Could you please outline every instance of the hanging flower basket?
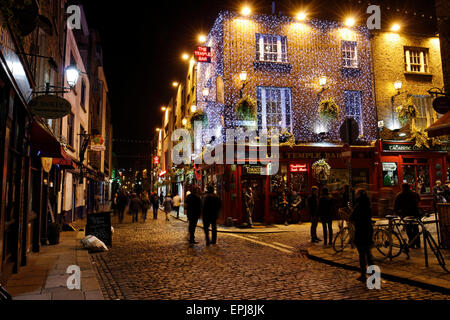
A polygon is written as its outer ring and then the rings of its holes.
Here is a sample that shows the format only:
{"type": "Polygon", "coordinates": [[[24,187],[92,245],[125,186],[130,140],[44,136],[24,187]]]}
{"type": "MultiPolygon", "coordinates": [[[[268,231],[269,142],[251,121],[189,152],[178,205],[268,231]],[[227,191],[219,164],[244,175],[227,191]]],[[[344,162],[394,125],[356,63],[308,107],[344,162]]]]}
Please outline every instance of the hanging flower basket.
{"type": "Polygon", "coordinates": [[[312,165],[313,177],[318,181],[328,181],[329,178],[331,173],[331,168],[329,164],[323,159],[316,162],[312,165]]]}
{"type": "Polygon", "coordinates": [[[191,128],[194,128],[195,122],[202,122],[203,128],[207,128],[208,126],[208,118],[206,114],[203,110],[198,110],[192,114],[190,121],[191,128]]]}
{"type": "Polygon", "coordinates": [[[417,108],[414,104],[412,98],[410,97],[405,105],[401,106],[400,106],[395,110],[398,114],[399,121],[402,126],[404,126],[408,124],[411,120],[415,119],[418,113],[418,109],[417,108]]]}
{"type": "Polygon", "coordinates": [[[257,102],[249,96],[245,96],[239,100],[235,107],[236,119],[242,121],[252,121],[256,120],[257,112],[257,102]]]}
{"type": "Polygon", "coordinates": [[[296,143],[295,138],[293,134],[286,130],[283,130],[280,134],[279,139],[281,146],[288,146],[292,148],[294,147],[296,143]]]}
{"type": "Polygon", "coordinates": [[[328,98],[330,99],[323,100],[320,104],[318,112],[319,112],[319,115],[324,121],[337,120],[339,116],[340,112],[340,107],[335,103],[333,98],[328,98]]]}

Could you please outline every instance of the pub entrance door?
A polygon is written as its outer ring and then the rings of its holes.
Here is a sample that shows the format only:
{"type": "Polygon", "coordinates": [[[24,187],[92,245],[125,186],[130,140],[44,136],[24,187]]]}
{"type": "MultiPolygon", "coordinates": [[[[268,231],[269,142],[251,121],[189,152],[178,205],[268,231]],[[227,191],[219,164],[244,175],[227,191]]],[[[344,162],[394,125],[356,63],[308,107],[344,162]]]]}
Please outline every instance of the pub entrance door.
{"type": "MultiPolygon", "coordinates": [[[[251,187],[253,191],[253,195],[255,203],[255,206],[252,218],[254,222],[264,223],[265,212],[266,182],[266,176],[260,176],[254,175],[256,176],[242,176],[242,185],[243,189],[249,187],[251,187]]],[[[243,207],[244,217],[246,214],[245,205],[243,197],[243,207]]]]}

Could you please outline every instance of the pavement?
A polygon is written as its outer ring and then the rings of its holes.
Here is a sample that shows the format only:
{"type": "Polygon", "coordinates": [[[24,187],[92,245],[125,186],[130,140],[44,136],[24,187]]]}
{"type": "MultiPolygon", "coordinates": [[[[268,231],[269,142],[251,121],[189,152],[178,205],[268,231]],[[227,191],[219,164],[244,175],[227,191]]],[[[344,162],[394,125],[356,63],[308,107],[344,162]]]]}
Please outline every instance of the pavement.
{"type": "Polygon", "coordinates": [[[115,231],[113,245],[110,251],[91,255],[99,276],[100,286],[106,299],[119,300],[309,300],[450,300],[450,295],[433,288],[425,288],[383,278],[381,290],[369,290],[366,285],[357,280],[359,273],[355,271],[313,260],[308,258],[310,223],[290,226],[294,232],[264,233],[235,233],[225,232],[219,233],[217,245],[206,247],[203,230],[199,227],[196,232],[197,245],[191,246],[187,240],[187,223],[171,217],[169,222],[165,221],[164,213],[160,212],[157,220],[149,219],[145,222],[132,223],[128,215],[121,225],[113,219],[115,231]]]}
{"type": "MultiPolygon", "coordinates": [[[[75,232],[61,232],[60,244],[53,246],[43,246],[40,253],[33,253],[28,256],[28,265],[20,269],[19,273],[12,276],[5,285],[8,292],[13,296],[13,300],[104,300],[104,298],[94,269],[88,251],[82,249],[80,241],[84,236],[84,232],[73,231],[75,232]],[[70,276],[66,271],[69,266],[78,266],[81,270],[81,290],[69,290],[67,286],[67,281],[70,276]]],[[[78,225],[83,225],[81,221],[78,225]]]]}

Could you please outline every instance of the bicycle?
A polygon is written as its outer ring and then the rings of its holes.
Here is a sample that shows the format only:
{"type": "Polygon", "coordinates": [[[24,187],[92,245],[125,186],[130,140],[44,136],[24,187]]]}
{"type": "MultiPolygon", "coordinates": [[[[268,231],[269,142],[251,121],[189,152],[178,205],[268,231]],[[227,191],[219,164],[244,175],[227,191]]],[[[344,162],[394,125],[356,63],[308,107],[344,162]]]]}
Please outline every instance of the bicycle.
{"type": "Polygon", "coordinates": [[[414,217],[407,217],[401,218],[397,216],[385,216],[389,221],[387,228],[379,225],[374,232],[374,244],[377,250],[384,256],[391,260],[397,257],[402,253],[406,254],[408,260],[410,257],[409,252],[411,248],[423,234],[424,240],[425,262],[426,267],[428,267],[428,255],[427,246],[431,249],[442,269],[448,273],[450,273],[447,269],[445,259],[436,242],[430,233],[426,228],[423,219],[430,216],[429,213],[418,218],[414,217]],[[409,242],[405,240],[399,227],[412,226],[414,225],[420,226],[420,230],[409,242]]]}
{"type": "Polygon", "coordinates": [[[353,242],[354,236],[354,227],[350,220],[350,216],[351,212],[349,208],[342,208],[338,211],[342,219],[339,222],[338,227],[339,225],[339,230],[336,235],[333,241],[333,248],[337,254],[338,253],[342,252],[347,248],[354,248],[353,242]],[[346,223],[346,226],[343,224],[346,223]]]}

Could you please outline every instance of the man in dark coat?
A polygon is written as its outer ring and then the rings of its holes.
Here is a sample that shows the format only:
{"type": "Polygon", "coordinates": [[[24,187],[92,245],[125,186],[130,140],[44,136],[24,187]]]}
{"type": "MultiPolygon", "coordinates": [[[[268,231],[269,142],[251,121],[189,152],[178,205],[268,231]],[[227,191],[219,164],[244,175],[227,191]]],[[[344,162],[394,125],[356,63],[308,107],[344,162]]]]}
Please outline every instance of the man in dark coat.
{"type": "Polygon", "coordinates": [[[206,240],[206,245],[208,246],[211,244],[215,245],[217,242],[217,221],[222,205],[221,200],[214,192],[214,186],[208,186],[207,191],[204,197],[203,202],[203,206],[202,210],[203,218],[204,229],[206,240]],[[210,225],[212,228],[212,238],[210,242],[209,235],[209,229],[210,225]]]}
{"type": "MultiPolygon", "coordinates": [[[[407,184],[403,184],[402,189],[403,191],[397,195],[395,202],[395,211],[399,216],[404,217],[420,217],[420,212],[419,208],[420,196],[416,192],[411,190],[409,184],[405,183],[407,184]]],[[[419,229],[417,224],[410,224],[406,226],[406,229],[409,241],[413,240],[415,236],[419,233],[419,229]]],[[[417,237],[416,241],[410,246],[411,248],[415,247],[420,248],[420,237],[417,237]]]]}
{"type": "Polygon", "coordinates": [[[140,210],[141,212],[143,205],[142,207],[142,202],[140,198],[135,194],[137,193],[133,193],[132,196],[130,203],[129,209],[131,214],[132,214],[132,222],[138,222],[138,216],[140,210]]]}
{"type": "Polygon", "coordinates": [[[319,207],[318,209],[323,228],[324,246],[331,246],[333,241],[333,230],[332,228],[333,214],[335,214],[336,209],[334,201],[329,194],[329,191],[327,187],[323,187],[322,194],[319,200],[319,207]]]}
{"type": "Polygon", "coordinates": [[[156,220],[157,220],[158,213],[159,207],[159,200],[158,196],[156,192],[153,192],[150,199],[152,205],[153,211],[153,219],[156,220]]]}
{"type": "Polygon", "coordinates": [[[119,224],[123,222],[124,214],[125,209],[128,204],[128,198],[125,192],[123,190],[121,191],[120,192],[117,201],[117,207],[119,220],[119,224]]]}
{"type": "Polygon", "coordinates": [[[373,265],[373,258],[371,252],[371,248],[373,245],[373,233],[372,216],[370,200],[367,195],[366,190],[360,189],[356,191],[355,207],[351,216],[351,220],[354,224],[355,231],[354,238],[354,243],[358,250],[360,263],[361,275],[358,280],[366,282],[367,267],[373,265]]]}
{"type": "Polygon", "coordinates": [[[312,222],[311,229],[310,233],[311,235],[311,242],[315,243],[321,241],[317,236],[317,228],[319,220],[318,206],[319,202],[319,188],[314,186],[313,188],[312,186],[312,192],[310,196],[309,196],[307,200],[309,212],[311,217],[311,224],[312,222]]]}
{"type": "Polygon", "coordinates": [[[198,221],[201,215],[202,203],[199,193],[198,188],[195,188],[191,194],[187,195],[185,202],[185,209],[187,212],[187,216],[189,223],[189,236],[190,236],[189,240],[190,244],[194,244],[198,242],[195,241],[195,233],[198,221]]]}

